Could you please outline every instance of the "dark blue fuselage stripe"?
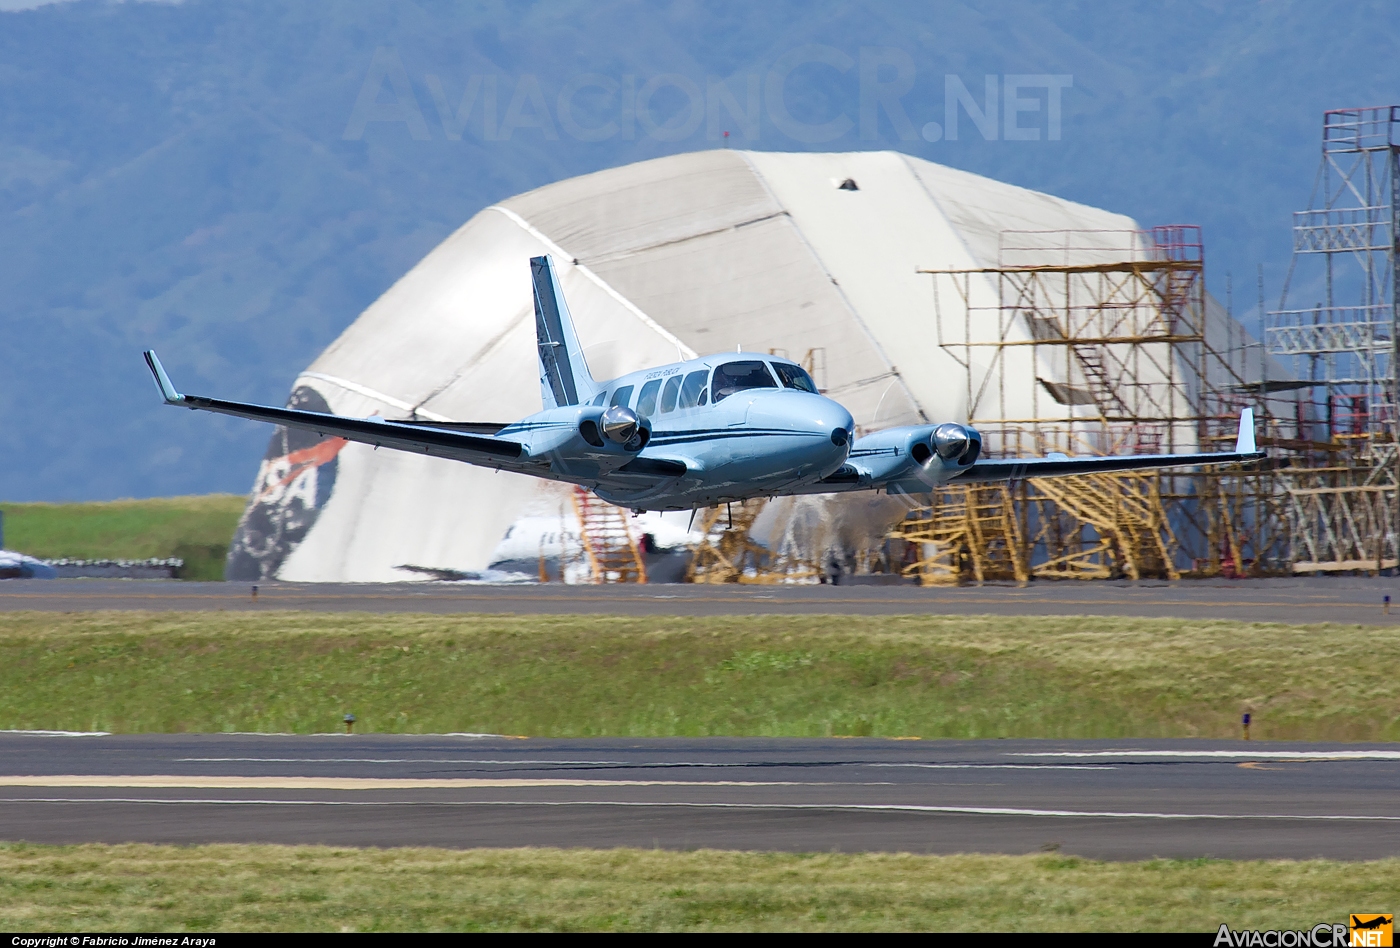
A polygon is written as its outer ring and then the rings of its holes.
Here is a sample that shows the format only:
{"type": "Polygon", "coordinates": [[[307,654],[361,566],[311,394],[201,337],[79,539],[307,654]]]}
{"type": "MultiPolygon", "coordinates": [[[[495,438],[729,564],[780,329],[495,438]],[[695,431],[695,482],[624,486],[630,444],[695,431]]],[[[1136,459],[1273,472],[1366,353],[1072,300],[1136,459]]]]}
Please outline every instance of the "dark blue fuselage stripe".
{"type": "Polygon", "coordinates": [[[728,431],[721,430],[710,433],[696,433],[681,437],[653,435],[648,446],[674,445],[732,438],[737,439],[745,439],[759,437],[790,437],[813,438],[813,433],[807,432],[777,431],[728,431]]]}

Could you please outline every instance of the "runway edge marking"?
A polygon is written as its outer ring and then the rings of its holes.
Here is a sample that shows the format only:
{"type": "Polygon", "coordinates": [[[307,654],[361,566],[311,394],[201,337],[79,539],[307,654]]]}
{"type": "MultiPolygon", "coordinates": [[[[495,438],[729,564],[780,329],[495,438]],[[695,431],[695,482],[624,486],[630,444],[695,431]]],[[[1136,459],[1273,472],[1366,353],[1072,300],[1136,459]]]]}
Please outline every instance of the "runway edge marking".
{"type": "Polygon", "coordinates": [[[1018,808],[937,806],[891,804],[817,804],[606,801],[400,801],[286,800],[193,798],[0,798],[2,803],[71,804],[112,804],[301,806],[418,807],[452,806],[568,807],[573,806],[655,808],[903,812],[932,814],[1086,818],[1177,820],[1237,820],[1339,822],[1400,822],[1400,815],[1304,814],[1210,814],[1053,810],[1018,808]]]}

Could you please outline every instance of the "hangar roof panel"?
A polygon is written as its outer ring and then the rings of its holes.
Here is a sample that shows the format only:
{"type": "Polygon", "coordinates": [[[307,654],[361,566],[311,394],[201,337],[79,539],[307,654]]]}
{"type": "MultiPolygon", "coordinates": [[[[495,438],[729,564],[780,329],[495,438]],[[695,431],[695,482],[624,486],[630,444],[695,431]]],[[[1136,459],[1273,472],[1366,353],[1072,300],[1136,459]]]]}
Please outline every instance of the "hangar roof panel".
{"type": "Polygon", "coordinates": [[[781,211],[737,152],[718,150],[677,155],[610,169],[552,184],[503,202],[584,263],[596,262],[601,258],[617,256],[765,218],[781,211]]]}
{"type": "MultiPolygon", "coordinates": [[[[998,267],[1002,231],[1055,232],[1076,231],[1076,246],[1097,244],[1107,250],[1121,253],[1125,236],[1138,230],[1137,223],[1128,217],[913,157],[903,156],[907,166],[928,192],[962,240],[979,267],[998,267]]],[[[1081,263],[1100,262],[1080,256],[1071,262],[1081,263]]]]}

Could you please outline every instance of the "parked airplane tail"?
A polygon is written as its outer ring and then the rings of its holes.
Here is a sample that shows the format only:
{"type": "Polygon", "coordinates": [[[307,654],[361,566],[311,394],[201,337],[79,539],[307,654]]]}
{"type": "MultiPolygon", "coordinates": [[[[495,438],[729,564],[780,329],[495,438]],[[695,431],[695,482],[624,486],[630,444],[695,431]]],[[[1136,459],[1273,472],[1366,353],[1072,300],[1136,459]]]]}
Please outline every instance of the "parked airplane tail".
{"type": "Polygon", "coordinates": [[[530,258],[532,276],[542,398],[545,409],[584,403],[592,399],[599,389],[588,369],[551,258],[547,255],[530,258]]]}

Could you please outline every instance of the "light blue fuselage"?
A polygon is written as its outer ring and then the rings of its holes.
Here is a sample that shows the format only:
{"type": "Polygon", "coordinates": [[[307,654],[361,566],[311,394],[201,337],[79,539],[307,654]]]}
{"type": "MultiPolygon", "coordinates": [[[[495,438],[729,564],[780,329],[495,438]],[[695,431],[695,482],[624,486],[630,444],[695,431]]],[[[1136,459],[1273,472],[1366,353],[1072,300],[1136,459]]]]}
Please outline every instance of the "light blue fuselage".
{"type": "Polygon", "coordinates": [[[615,504],[641,509],[678,510],[761,496],[797,492],[843,469],[854,439],[854,422],[847,408],[820,394],[782,385],[774,365],[797,367],[793,361],[774,356],[743,353],[711,356],[628,374],[604,383],[589,404],[547,409],[503,428],[496,436],[525,444],[531,459],[547,460],[554,477],[593,487],[599,496],[615,504]],[[738,390],[714,400],[712,383],[717,366],[761,361],[771,374],[772,386],[738,390]],[[606,437],[586,438],[590,421],[598,431],[603,413],[614,404],[633,410],[646,434],[631,444],[619,444],[606,437]],[[703,388],[695,383],[703,372],[703,388]]]}

